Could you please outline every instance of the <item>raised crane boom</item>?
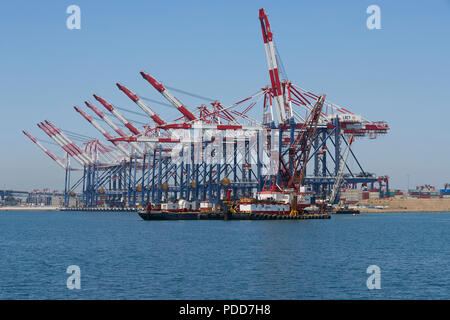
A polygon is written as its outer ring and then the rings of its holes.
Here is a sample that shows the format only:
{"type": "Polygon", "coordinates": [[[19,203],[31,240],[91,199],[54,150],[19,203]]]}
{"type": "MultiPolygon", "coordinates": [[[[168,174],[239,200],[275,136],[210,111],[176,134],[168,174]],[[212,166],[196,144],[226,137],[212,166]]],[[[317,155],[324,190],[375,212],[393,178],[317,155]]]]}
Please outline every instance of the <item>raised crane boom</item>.
{"type": "Polygon", "coordinates": [[[94,164],[95,163],[90,157],[85,154],[83,150],[76,145],[62,130],[53,125],[50,121],[46,120],[45,119],[45,123],[58,135],[65,141],[71,145],[76,151],[78,155],[88,163],[90,164],[94,164]]]}
{"type": "Polygon", "coordinates": [[[62,161],[55,156],[40,143],[37,139],[32,136],[27,132],[23,130],[22,132],[32,141],[43,151],[60,166],[64,169],[66,169],[66,167],[62,161]]]}
{"type": "MultiPolygon", "coordinates": [[[[99,117],[103,120],[117,133],[122,137],[127,137],[127,136],[123,130],[119,127],[106,115],[101,111],[97,109],[94,105],[87,101],[85,101],[85,104],[99,117]]],[[[135,143],[131,143],[132,147],[139,153],[142,155],[145,153],[143,149],[137,144],[135,143]]]]}
{"type": "Polygon", "coordinates": [[[82,166],[88,165],[89,164],[82,159],[81,159],[71,145],[64,141],[56,134],[42,122],[37,124],[38,127],[42,130],[62,148],[69,155],[73,158],[82,166]]]}
{"type": "Polygon", "coordinates": [[[121,144],[115,141],[111,141],[113,138],[97,121],[87,114],[82,110],[76,106],[74,106],[74,109],[79,113],[89,122],[109,141],[115,145],[122,153],[128,157],[130,156],[130,154],[128,150],[124,148],[121,144]]]}
{"type": "Polygon", "coordinates": [[[260,20],[265,49],[269,72],[272,87],[272,91],[274,98],[277,119],[280,124],[284,122],[291,117],[290,113],[290,109],[286,107],[280,79],[279,75],[277,59],[275,48],[273,42],[273,35],[271,31],[269,21],[267,15],[262,7],[259,11],[259,20],[260,20]]]}
{"type": "MultiPolygon", "coordinates": [[[[318,98],[305,123],[302,129],[299,133],[289,149],[289,159],[291,166],[293,172],[288,182],[288,187],[299,187],[303,182],[306,170],[307,163],[312,145],[316,134],[318,124],[325,99],[325,95],[323,95],[318,98]],[[301,166],[300,173],[296,170],[301,166]]],[[[284,165],[284,162],[280,162],[284,165]]]]}
{"type": "Polygon", "coordinates": [[[144,103],[142,101],[137,95],[132,92],[127,88],[119,83],[116,83],[117,87],[122,91],[133,101],[158,125],[162,125],[166,124],[153,110],[144,103]]]}
{"type": "MultiPolygon", "coordinates": [[[[95,94],[94,93],[94,98],[98,101],[109,111],[126,127],[135,135],[141,135],[141,134],[138,129],[137,129],[120,113],[110,104],[105,100],[101,97],[95,94]]],[[[145,144],[151,149],[155,149],[153,145],[149,143],[145,144]]]]}
{"type": "Polygon", "coordinates": [[[140,73],[142,77],[146,80],[159,92],[175,107],[186,117],[188,121],[192,121],[196,119],[196,118],[185,106],[160,83],[148,74],[142,71],[140,73]]]}
{"type": "Polygon", "coordinates": [[[109,111],[126,127],[130,130],[129,131],[136,135],[140,134],[139,130],[134,127],[129,121],[116,110],[114,109],[112,105],[107,102],[106,100],[99,96],[95,94],[94,93],[94,98],[98,101],[109,111]]]}

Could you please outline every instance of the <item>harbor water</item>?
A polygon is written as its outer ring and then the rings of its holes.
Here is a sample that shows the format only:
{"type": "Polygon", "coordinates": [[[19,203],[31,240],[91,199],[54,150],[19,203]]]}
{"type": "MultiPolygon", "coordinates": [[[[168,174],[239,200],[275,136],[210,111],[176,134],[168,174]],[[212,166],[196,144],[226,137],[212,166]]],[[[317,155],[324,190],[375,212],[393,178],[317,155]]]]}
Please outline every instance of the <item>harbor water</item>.
{"type": "Polygon", "coordinates": [[[334,216],[328,220],[267,221],[142,221],[136,212],[0,212],[0,299],[450,299],[450,213],[382,213],[334,216]],[[76,264],[80,269],[80,289],[68,289],[66,283],[68,278],[67,267],[76,264]],[[370,275],[366,271],[371,264],[380,267],[380,289],[369,290],[366,283],[370,275]]]}

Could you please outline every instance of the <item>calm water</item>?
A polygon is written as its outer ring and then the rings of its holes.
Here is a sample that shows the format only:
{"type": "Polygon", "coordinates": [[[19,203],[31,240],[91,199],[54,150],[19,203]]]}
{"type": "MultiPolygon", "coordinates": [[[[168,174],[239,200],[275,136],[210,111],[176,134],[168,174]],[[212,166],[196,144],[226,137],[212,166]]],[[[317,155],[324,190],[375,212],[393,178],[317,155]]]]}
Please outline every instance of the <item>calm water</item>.
{"type": "Polygon", "coordinates": [[[331,220],[293,221],[186,221],[150,222],[141,220],[136,213],[36,212],[0,212],[0,299],[324,299],[450,299],[450,213],[412,213],[362,214],[358,216],[333,216],[331,220]],[[81,269],[81,290],[68,290],[66,286],[68,265],[78,265],[81,269]],[[366,268],[374,264],[381,268],[381,290],[368,290],[366,268]]]}

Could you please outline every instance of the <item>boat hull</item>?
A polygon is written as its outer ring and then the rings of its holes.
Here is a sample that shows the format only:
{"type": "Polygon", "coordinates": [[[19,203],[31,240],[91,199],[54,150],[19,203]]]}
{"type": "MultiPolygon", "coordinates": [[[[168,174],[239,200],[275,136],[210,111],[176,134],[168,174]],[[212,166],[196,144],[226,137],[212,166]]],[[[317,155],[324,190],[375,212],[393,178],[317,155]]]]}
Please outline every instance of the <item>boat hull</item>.
{"type": "Polygon", "coordinates": [[[293,216],[287,215],[266,214],[244,213],[207,213],[189,212],[179,213],[169,212],[153,211],[149,213],[141,211],[138,213],[141,218],[148,221],[155,220],[153,221],[162,220],[293,220],[316,219],[330,219],[330,215],[324,214],[309,214],[293,216]]]}
{"type": "Polygon", "coordinates": [[[154,212],[149,212],[151,213],[143,212],[138,212],[139,216],[144,220],[197,220],[198,214],[199,213],[184,213],[168,212],[164,212],[156,211],[154,212]]]}

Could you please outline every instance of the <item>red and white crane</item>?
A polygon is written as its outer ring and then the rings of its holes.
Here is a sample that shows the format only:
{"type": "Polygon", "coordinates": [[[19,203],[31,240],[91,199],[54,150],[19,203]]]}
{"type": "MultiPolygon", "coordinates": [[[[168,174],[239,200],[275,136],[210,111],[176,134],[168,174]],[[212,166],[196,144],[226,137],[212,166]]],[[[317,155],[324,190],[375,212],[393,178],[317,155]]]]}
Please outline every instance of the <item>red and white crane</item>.
{"type": "Polygon", "coordinates": [[[112,141],[113,137],[94,119],[78,107],[74,105],[74,109],[79,113],[90,123],[109,141],[115,145],[124,155],[128,157],[130,156],[130,152],[121,144],[115,141],[112,141]]]}
{"type": "MultiPolygon", "coordinates": [[[[220,143],[227,143],[234,139],[239,139],[240,131],[267,131],[267,138],[264,143],[266,153],[275,154],[275,158],[280,157],[281,168],[276,164],[282,187],[299,191],[306,174],[306,164],[309,160],[317,130],[328,132],[338,127],[343,134],[358,136],[370,134],[386,133],[389,128],[386,123],[368,121],[344,108],[325,100],[325,96],[315,94],[310,91],[300,88],[283,77],[283,67],[280,57],[277,53],[268,17],[263,9],[259,9],[259,17],[270,79],[270,85],[260,89],[256,94],[225,107],[218,101],[207,98],[211,103],[211,109],[204,105],[198,107],[198,111],[192,112],[163,85],[143,70],[139,73],[148,82],[174,107],[180,112],[179,118],[170,123],[165,122],[150,106],[143,102],[144,98],[139,96],[120,83],[115,85],[144,111],[157,126],[150,127],[146,122],[143,129],[138,129],[112,105],[97,95],[93,96],[132,133],[127,133],[115,119],[99,110],[89,102],[85,101],[86,105],[119,135],[115,139],[95,118],[76,106],[75,109],[101,133],[105,138],[116,146],[105,145],[100,141],[95,139],[84,142],[84,150],[80,149],[66,134],[48,121],[38,124],[67,154],[83,166],[100,163],[100,167],[116,166],[118,161],[124,159],[123,155],[129,157],[130,169],[133,162],[145,164],[145,156],[147,147],[154,150],[156,146],[161,146],[159,152],[165,158],[167,154],[168,162],[159,161],[162,166],[170,162],[169,148],[162,148],[162,144],[180,144],[198,142],[204,142],[205,150],[212,143],[220,148],[220,143]],[[261,99],[263,103],[263,110],[257,114],[262,115],[262,122],[251,117],[250,111],[261,99]],[[209,134],[217,129],[222,135],[226,129],[234,133],[223,139],[209,139],[209,134]],[[121,141],[129,142],[130,147],[125,146],[121,141]],[[106,162],[99,163],[99,157],[106,162]]],[[[63,161],[53,155],[35,139],[24,131],[25,134],[62,167],[66,168],[63,161]]],[[[246,143],[236,145],[237,163],[242,150],[242,161],[247,162],[245,154],[246,143]]],[[[248,146],[252,143],[254,135],[244,135],[248,146]]],[[[328,137],[323,137],[324,150],[328,137]]],[[[343,174],[341,165],[338,177],[343,174]]],[[[344,155],[348,157],[349,148],[344,155]]],[[[152,156],[157,157],[156,151],[152,156]]],[[[247,163],[242,163],[249,168],[247,163]]]]}
{"type": "MultiPolygon", "coordinates": [[[[85,104],[99,117],[103,120],[117,133],[122,137],[128,137],[123,130],[119,127],[106,115],[100,110],[98,109],[92,104],[88,101],[85,101],[85,104]]],[[[145,153],[143,149],[136,143],[130,143],[133,148],[139,153],[142,155],[145,153]]]]}
{"type": "Polygon", "coordinates": [[[71,145],[66,143],[62,139],[43,123],[42,122],[37,124],[38,127],[42,130],[64,150],[82,166],[88,165],[88,163],[78,156],[77,152],[75,151],[71,145]]]}
{"type": "Polygon", "coordinates": [[[126,118],[117,111],[114,107],[101,97],[95,94],[94,93],[94,98],[98,101],[109,111],[128,129],[132,133],[136,135],[140,134],[139,130],[134,127],[126,118]]]}
{"type": "Polygon", "coordinates": [[[278,65],[276,53],[273,41],[273,35],[271,31],[269,21],[267,15],[262,7],[259,11],[259,16],[265,48],[270,78],[272,87],[272,92],[274,97],[276,112],[277,110],[277,119],[280,124],[284,122],[291,117],[290,111],[289,107],[285,104],[281,83],[279,76],[278,65]]]}
{"type": "Polygon", "coordinates": [[[94,139],[84,143],[84,149],[87,154],[97,162],[101,156],[105,161],[100,164],[103,166],[116,165],[123,161],[124,157],[121,153],[117,154],[118,153],[117,149],[104,146],[98,139],[94,139]]]}
{"type": "MultiPolygon", "coordinates": [[[[98,101],[109,111],[126,127],[130,130],[129,131],[135,135],[142,135],[139,131],[139,130],[134,127],[124,116],[117,111],[114,107],[101,97],[95,94],[94,93],[94,98],[98,101]]],[[[154,147],[151,143],[146,143],[147,147],[153,149],[154,147]]],[[[146,153],[143,150],[142,154],[146,153]]]]}
{"type": "Polygon", "coordinates": [[[63,161],[55,156],[47,149],[35,138],[32,136],[27,132],[23,130],[22,132],[32,141],[43,151],[53,160],[60,166],[64,169],[66,169],[67,168],[63,161]]]}
{"type": "Polygon", "coordinates": [[[62,130],[53,125],[50,121],[46,120],[45,119],[45,123],[52,129],[55,134],[59,136],[65,141],[72,146],[79,156],[88,163],[93,164],[94,164],[94,162],[89,156],[85,154],[83,150],[76,145],[62,130]]]}
{"type": "Polygon", "coordinates": [[[142,101],[139,97],[124,86],[119,83],[116,83],[117,87],[122,91],[133,101],[158,125],[162,125],[166,124],[153,110],[144,103],[142,101]]]}
{"type": "Polygon", "coordinates": [[[146,80],[159,92],[176,108],[183,114],[188,121],[192,121],[196,120],[196,119],[195,115],[190,112],[177,98],[160,83],[148,74],[142,71],[140,73],[142,77],[146,80]]]}

